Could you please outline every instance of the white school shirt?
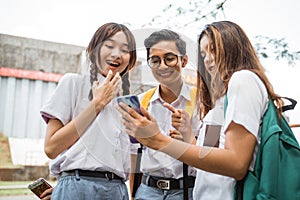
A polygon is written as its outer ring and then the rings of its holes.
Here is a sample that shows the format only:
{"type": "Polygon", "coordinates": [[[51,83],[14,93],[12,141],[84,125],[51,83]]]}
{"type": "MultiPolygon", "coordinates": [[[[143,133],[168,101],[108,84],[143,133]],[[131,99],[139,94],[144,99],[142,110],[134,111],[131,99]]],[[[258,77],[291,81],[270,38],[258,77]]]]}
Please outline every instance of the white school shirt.
{"type": "MultiPolygon", "coordinates": [[[[229,125],[232,121],[243,126],[257,138],[257,142],[249,170],[253,170],[255,160],[259,143],[260,143],[260,125],[265,111],[266,111],[268,103],[268,94],[265,86],[258,76],[254,73],[248,70],[241,70],[233,74],[229,82],[227,95],[228,103],[225,119],[224,121],[224,96],[216,102],[216,106],[205,117],[203,123],[203,127],[207,125],[214,125],[223,124],[221,131],[219,148],[224,148],[225,142],[225,132],[229,125]]],[[[235,179],[229,177],[211,173],[201,170],[197,170],[197,175],[195,185],[193,192],[193,200],[220,199],[229,200],[233,199],[234,191],[234,187],[236,183],[235,179]]],[[[201,128],[197,143],[197,145],[202,146],[205,132],[205,129],[201,128]]]]}
{"type": "MultiPolygon", "coordinates": [[[[203,170],[197,169],[197,174],[194,188],[193,193],[194,199],[222,199],[226,200],[228,199],[233,200],[233,195],[232,191],[235,185],[235,181],[233,178],[213,173],[208,172],[203,170]]],[[[216,104],[214,108],[210,110],[207,114],[203,119],[203,121],[197,141],[197,146],[203,146],[207,125],[223,125],[224,121],[224,96],[216,101],[216,104]]],[[[218,148],[224,148],[225,136],[224,134],[220,134],[219,143],[223,146],[218,148]]]]}
{"type": "MultiPolygon", "coordinates": [[[[124,132],[122,132],[122,125],[120,121],[120,115],[114,106],[116,105],[116,101],[114,98],[97,116],[84,133],[71,147],[60,154],[50,162],[50,170],[51,174],[57,177],[61,172],[69,170],[77,169],[97,171],[110,171],[127,180],[130,170],[130,143],[128,135],[124,132]]],[[[77,116],[90,102],[88,98],[88,95],[91,88],[89,76],[70,73],[63,76],[49,101],[43,106],[40,112],[47,123],[50,118],[55,118],[61,121],[65,125],[77,116]]],[[[98,79],[102,85],[105,78],[99,74],[98,79]]]]}
{"type": "MultiPolygon", "coordinates": [[[[141,172],[142,172],[148,175],[160,177],[171,178],[178,179],[183,177],[183,163],[175,159],[164,153],[145,147],[144,148],[141,160],[141,172]]],[[[172,117],[171,119],[172,112],[163,106],[164,101],[159,94],[159,89],[156,89],[153,95],[150,100],[148,108],[148,112],[156,119],[161,132],[161,133],[169,136],[169,130],[175,130],[171,123],[172,117]]],[[[186,103],[191,100],[190,93],[191,87],[186,84],[183,84],[180,94],[176,100],[170,104],[178,109],[185,109],[186,103]]],[[[200,126],[200,121],[198,117],[193,117],[192,126],[193,124],[194,133],[198,133],[200,126]]],[[[189,176],[195,176],[196,170],[189,166],[188,173],[189,176]]],[[[139,94],[140,101],[146,93],[139,94]]]]}

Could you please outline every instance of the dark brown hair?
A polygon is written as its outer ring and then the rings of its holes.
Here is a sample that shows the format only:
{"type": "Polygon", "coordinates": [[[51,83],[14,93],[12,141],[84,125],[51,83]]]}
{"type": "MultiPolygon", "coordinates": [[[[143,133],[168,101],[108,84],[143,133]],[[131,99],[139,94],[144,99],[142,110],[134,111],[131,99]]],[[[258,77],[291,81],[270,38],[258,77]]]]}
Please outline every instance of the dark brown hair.
{"type": "Polygon", "coordinates": [[[261,64],[255,50],[247,36],[241,27],[234,23],[229,21],[219,21],[206,25],[202,32],[200,33],[198,43],[199,52],[198,57],[198,70],[197,87],[200,88],[201,93],[197,93],[201,103],[200,112],[200,116],[202,119],[214,105],[216,100],[217,99],[226,94],[228,87],[229,80],[234,72],[245,69],[249,70],[257,74],[263,82],[271,99],[276,101],[276,103],[280,108],[283,104],[283,103],[279,96],[275,93],[271,84],[265,74],[264,69],[261,64]],[[213,53],[217,70],[217,73],[214,77],[210,76],[205,67],[200,51],[200,41],[205,34],[208,38],[209,43],[208,47],[213,49],[212,53],[213,53]]]}
{"type": "MultiPolygon", "coordinates": [[[[122,79],[126,78],[127,79],[128,79],[128,76],[124,76],[125,73],[129,71],[133,68],[136,62],[137,57],[136,52],[136,44],[135,39],[132,33],[125,25],[111,22],[112,23],[107,23],[98,28],[98,29],[94,34],[86,50],[87,56],[88,54],[88,58],[91,62],[90,69],[90,80],[91,86],[96,80],[97,82],[98,69],[97,67],[95,58],[91,53],[95,48],[100,49],[103,44],[104,40],[105,41],[117,33],[121,31],[125,34],[128,42],[128,46],[130,53],[130,58],[129,63],[125,70],[121,73],[122,79]]],[[[93,98],[92,90],[90,90],[89,97],[90,100],[94,99],[93,98]]],[[[128,80],[124,80],[122,81],[127,82],[128,82],[128,80]]],[[[128,91],[124,91],[124,93],[128,93],[128,91]]]]}
{"type": "Polygon", "coordinates": [[[182,39],[181,39],[180,35],[173,31],[167,29],[163,29],[152,33],[149,37],[145,39],[144,44],[145,48],[146,46],[147,53],[147,57],[149,57],[149,53],[152,46],[162,41],[174,41],[178,50],[181,55],[186,55],[186,42],[182,39]]]}

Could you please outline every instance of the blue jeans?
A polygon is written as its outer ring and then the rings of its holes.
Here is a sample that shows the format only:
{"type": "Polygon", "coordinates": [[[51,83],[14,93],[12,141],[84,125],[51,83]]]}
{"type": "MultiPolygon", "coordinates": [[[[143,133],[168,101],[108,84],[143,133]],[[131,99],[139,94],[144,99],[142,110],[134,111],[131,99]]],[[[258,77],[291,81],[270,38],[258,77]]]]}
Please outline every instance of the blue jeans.
{"type": "Polygon", "coordinates": [[[129,200],[127,186],[123,181],[119,180],[112,180],[108,181],[107,179],[103,178],[86,177],[80,176],[82,177],[70,176],[65,176],[60,178],[56,186],[55,187],[51,196],[51,200],[113,200],[129,200]]]}
{"type": "MultiPolygon", "coordinates": [[[[141,184],[138,189],[135,196],[135,200],[182,200],[183,198],[183,189],[165,190],[164,190],[157,188],[148,186],[142,183],[141,184]]],[[[187,199],[192,200],[193,198],[193,188],[189,188],[188,195],[189,198],[187,199]]]]}

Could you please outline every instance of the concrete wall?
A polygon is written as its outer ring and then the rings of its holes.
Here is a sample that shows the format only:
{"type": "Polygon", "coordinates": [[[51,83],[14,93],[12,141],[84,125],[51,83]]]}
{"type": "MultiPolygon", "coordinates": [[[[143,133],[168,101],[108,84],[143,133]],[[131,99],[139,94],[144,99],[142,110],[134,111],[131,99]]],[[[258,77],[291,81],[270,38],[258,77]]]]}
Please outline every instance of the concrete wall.
{"type": "MultiPolygon", "coordinates": [[[[85,61],[85,47],[58,43],[21,37],[9,35],[0,34],[0,132],[9,137],[22,138],[30,138],[39,139],[44,137],[45,131],[45,124],[40,117],[39,110],[55,89],[58,80],[61,75],[69,72],[82,73],[89,73],[88,67],[85,61]]],[[[141,66],[137,66],[129,75],[131,88],[131,91],[134,91],[142,85],[141,66]]],[[[138,61],[137,65],[142,65],[141,61],[138,61]]]]}
{"type": "Polygon", "coordinates": [[[49,179],[54,178],[50,175],[48,166],[22,166],[24,167],[10,168],[0,168],[0,181],[24,181],[35,180],[41,177],[46,178],[44,179],[49,179]]]}
{"type": "Polygon", "coordinates": [[[48,72],[58,73],[63,74],[67,72],[79,72],[81,65],[82,53],[85,48],[80,46],[71,45],[52,42],[20,37],[10,35],[0,34],[0,67],[5,67],[21,69],[41,71],[48,72]]]}

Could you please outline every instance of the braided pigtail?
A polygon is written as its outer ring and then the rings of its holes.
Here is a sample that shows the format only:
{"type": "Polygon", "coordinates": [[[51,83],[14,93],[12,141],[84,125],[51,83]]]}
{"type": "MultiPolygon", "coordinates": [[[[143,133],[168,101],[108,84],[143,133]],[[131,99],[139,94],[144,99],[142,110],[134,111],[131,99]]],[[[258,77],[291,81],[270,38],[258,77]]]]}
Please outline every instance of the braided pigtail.
{"type": "Polygon", "coordinates": [[[125,73],[122,77],[122,94],[124,95],[128,95],[130,92],[130,86],[129,77],[129,73],[125,73]]]}
{"type": "MultiPolygon", "coordinates": [[[[92,63],[91,62],[90,69],[90,80],[91,86],[92,86],[94,82],[98,80],[97,76],[98,74],[98,68],[92,63]]],[[[89,94],[88,99],[89,97],[90,102],[93,98],[93,92],[91,87],[89,94]]]]}

